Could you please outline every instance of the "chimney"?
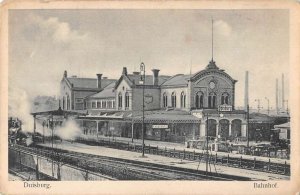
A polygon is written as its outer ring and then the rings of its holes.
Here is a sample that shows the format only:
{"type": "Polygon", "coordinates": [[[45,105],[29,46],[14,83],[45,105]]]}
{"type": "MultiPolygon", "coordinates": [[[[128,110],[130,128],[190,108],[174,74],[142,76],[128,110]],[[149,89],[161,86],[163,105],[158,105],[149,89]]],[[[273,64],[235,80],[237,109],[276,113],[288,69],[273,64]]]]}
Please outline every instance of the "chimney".
{"type": "Polygon", "coordinates": [[[247,110],[247,106],[249,105],[249,101],[248,86],[248,77],[249,73],[247,70],[245,73],[245,92],[244,96],[245,94],[244,101],[244,109],[247,110]]]}
{"type": "Polygon", "coordinates": [[[64,76],[66,79],[67,75],[67,71],[65,69],[63,77],[64,76]]]}
{"type": "Polygon", "coordinates": [[[127,68],[125,67],[123,67],[122,75],[127,75],[127,68]]]}
{"type": "Polygon", "coordinates": [[[103,81],[105,79],[108,79],[108,77],[102,77],[103,81]]]}
{"type": "Polygon", "coordinates": [[[279,110],[279,97],[278,84],[278,79],[276,79],[276,111],[278,114],[279,110]]]}
{"type": "Polygon", "coordinates": [[[136,71],[135,71],[134,70],[133,75],[139,75],[141,73],[136,71]]]}
{"type": "Polygon", "coordinates": [[[284,111],[284,103],[285,105],[284,101],[285,103],[284,92],[284,74],[282,74],[282,108],[284,111]]]}
{"type": "Polygon", "coordinates": [[[96,74],[97,76],[97,88],[100,89],[101,87],[101,80],[102,74],[96,74]]]}
{"type": "Polygon", "coordinates": [[[153,75],[153,85],[156,86],[158,85],[158,75],[160,70],[158,69],[152,69],[153,75]]]}

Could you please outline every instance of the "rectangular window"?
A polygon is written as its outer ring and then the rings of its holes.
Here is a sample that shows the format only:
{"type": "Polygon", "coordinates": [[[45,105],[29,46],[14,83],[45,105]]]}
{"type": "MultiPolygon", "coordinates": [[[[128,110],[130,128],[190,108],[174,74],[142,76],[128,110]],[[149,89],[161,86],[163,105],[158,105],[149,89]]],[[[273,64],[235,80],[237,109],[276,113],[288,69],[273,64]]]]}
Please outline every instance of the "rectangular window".
{"type": "Polygon", "coordinates": [[[112,102],[110,101],[108,101],[107,104],[107,108],[110,108],[108,109],[112,108],[112,104],[111,106],[112,102]]]}
{"type": "Polygon", "coordinates": [[[97,102],[97,108],[100,108],[101,106],[100,102],[101,103],[102,102],[98,101],[97,102]]]}
{"type": "Polygon", "coordinates": [[[92,103],[92,109],[95,109],[96,107],[96,102],[94,100],[92,103]]]}
{"type": "Polygon", "coordinates": [[[75,99],[76,103],[82,103],[83,101],[83,99],[81,98],[77,98],[75,99]]]}

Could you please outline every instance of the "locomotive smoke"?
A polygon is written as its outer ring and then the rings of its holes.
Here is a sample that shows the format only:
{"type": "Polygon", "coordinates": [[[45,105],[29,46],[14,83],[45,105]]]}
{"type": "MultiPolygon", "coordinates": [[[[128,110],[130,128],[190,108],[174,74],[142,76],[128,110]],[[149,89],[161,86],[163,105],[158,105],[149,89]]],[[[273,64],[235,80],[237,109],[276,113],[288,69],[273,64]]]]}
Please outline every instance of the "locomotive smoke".
{"type": "Polygon", "coordinates": [[[70,119],[71,120],[68,120],[60,127],[54,130],[56,131],[53,133],[63,139],[69,140],[73,140],[78,136],[81,134],[81,130],[75,121],[70,119]]]}
{"type": "Polygon", "coordinates": [[[27,94],[24,90],[15,88],[11,90],[9,88],[9,116],[13,116],[16,117],[22,121],[22,130],[25,131],[29,132],[33,132],[33,116],[30,115],[31,108],[30,107],[30,101],[27,94]]]}

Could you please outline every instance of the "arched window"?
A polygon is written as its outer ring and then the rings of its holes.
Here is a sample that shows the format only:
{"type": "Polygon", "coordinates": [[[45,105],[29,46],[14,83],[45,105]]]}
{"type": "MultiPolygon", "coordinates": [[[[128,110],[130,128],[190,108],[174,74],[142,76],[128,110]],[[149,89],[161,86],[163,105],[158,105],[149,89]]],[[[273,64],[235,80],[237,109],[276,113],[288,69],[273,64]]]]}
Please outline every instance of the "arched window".
{"type": "Polygon", "coordinates": [[[216,103],[217,105],[216,98],[216,94],[214,93],[210,93],[208,97],[208,107],[211,108],[216,108],[217,107],[216,103]]]}
{"type": "Polygon", "coordinates": [[[171,103],[172,107],[174,107],[175,109],[176,105],[176,94],[174,91],[171,96],[171,103]]]}
{"type": "Polygon", "coordinates": [[[65,110],[65,97],[63,95],[63,110],[65,110]]]}
{"type": "Polygon", "coordinates": [[[202,92],[200,92],[200,91],[196,93],[195,102],[196,107],[197,109],[202,108],[203,108],[203,100],[204,96],[202,92]]]}
{"type": "Polygon", "coordinates": [[[186,94],[185,96],[184,92],[182,92],[180,97],[182,98],[180,98],[181,106],[180,104],[181,108],[185,108],[186,106],[186,94]]]}
{"type": "Polygon", "coordinates": [[[228,106],[229,102],[229,94],[226,92],[222,94],[221,99],[221,104],[227,104],[228,106]]]}
{"type": "Polygon", "coordinates": [[[163,95],[163,107],[167,108],[166,107],[168,106],[168,102],[167,95],[165,92],[163,95]]]}
{"type": "Polygon", "coordinates": [[[129,94],[127,91],[125,94],[125,108],[128,109],[129,107],[129,94]]]}
{"type": "Polygon", "coordinates": [[[122,108],[122,96],[121,91],[118,96],[118,105],[119,109],[122,108]]]}
{"type": "Polygon", "coordinates": [[[70,99],[68,94],[67,97],[67,110],[70,110],[70,99]]]}

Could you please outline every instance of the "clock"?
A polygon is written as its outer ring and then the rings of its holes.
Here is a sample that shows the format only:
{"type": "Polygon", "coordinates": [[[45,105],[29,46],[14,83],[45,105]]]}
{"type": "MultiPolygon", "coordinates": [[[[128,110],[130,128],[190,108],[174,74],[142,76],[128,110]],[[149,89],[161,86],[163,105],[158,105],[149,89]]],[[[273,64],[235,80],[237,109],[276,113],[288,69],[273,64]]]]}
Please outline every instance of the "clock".
{"type": "Polygon", "coordinates": [[[209,84],[210,89],[214,89],[216,85],[212,80],[209,84]]]}

